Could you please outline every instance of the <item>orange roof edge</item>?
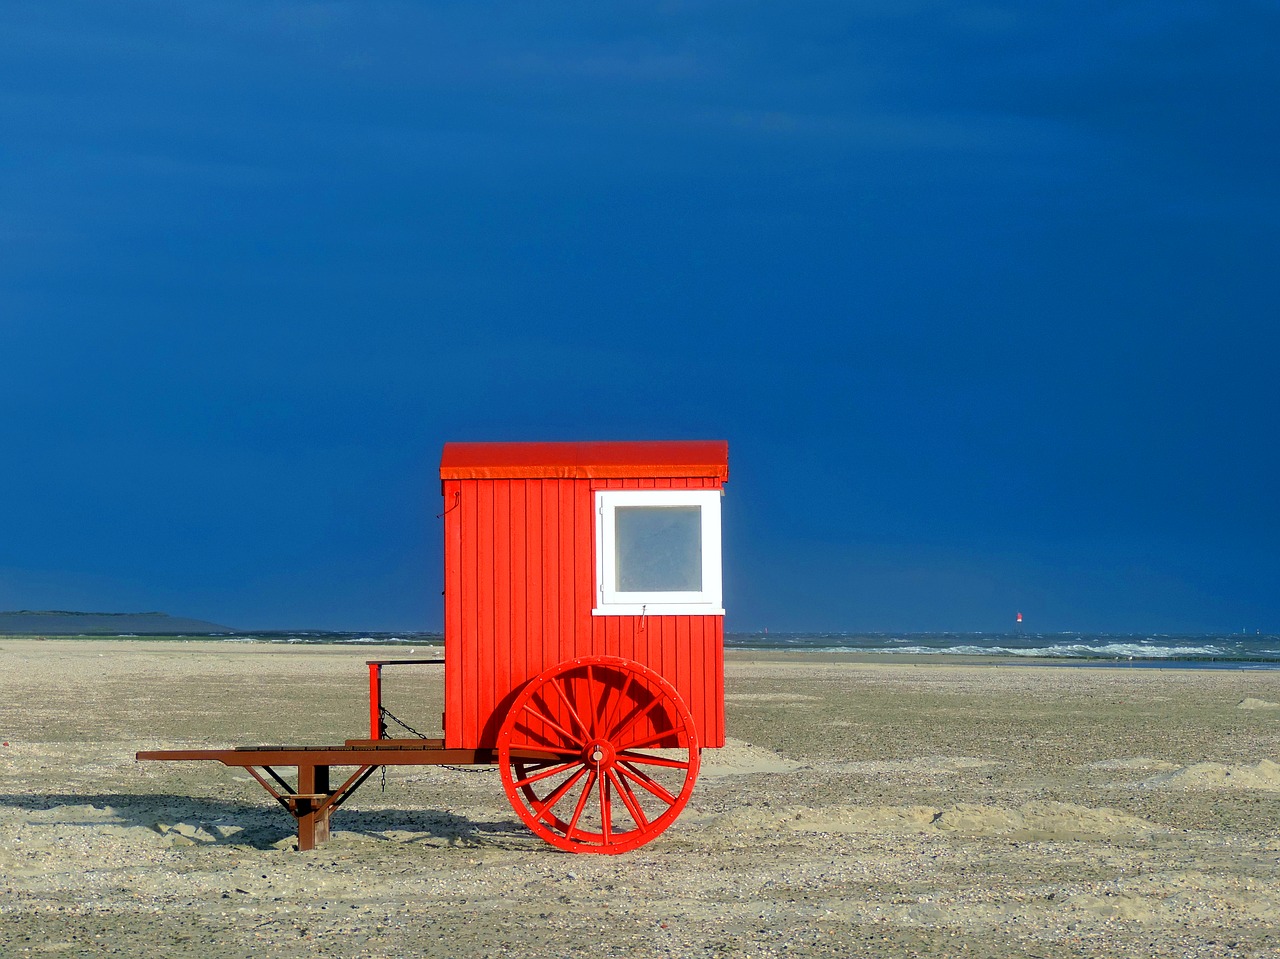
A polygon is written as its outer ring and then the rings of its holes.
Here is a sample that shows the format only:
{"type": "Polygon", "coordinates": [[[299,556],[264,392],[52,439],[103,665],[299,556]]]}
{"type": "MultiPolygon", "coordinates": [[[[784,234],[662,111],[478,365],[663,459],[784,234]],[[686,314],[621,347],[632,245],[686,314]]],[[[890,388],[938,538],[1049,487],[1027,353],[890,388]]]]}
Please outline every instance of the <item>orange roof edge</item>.
{"type": "Polygon", "coordinates": [[[726,441],[643,441],[639,442],[555,442],[445,443],[440,466],[440,479],[563,478],[601,478],[696,477],[726,480],[728,476],[728,445],[726,441]]]}

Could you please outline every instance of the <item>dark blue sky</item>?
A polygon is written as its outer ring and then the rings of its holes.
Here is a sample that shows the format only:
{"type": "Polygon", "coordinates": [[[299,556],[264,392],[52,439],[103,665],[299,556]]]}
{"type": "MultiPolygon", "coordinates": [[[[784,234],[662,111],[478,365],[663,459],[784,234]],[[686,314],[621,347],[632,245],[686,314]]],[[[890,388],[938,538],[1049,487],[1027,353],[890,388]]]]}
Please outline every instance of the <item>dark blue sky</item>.
{"type": "Polygon", "coordinates": [[[725,539],[729,629],[1004,630],[1020,608],[1032,629],[1146,631],[1280,630],[1276,356],[1280,353],[1280,86],[1274,80],[1280,13],[1274,3],[1114,2],[442,3],[8,2],[0,15],[0,608],[162,609],[238,627],[437,628],[441,623],[438,455],[445,440],[727,438],[732,453],[725,539]]]}

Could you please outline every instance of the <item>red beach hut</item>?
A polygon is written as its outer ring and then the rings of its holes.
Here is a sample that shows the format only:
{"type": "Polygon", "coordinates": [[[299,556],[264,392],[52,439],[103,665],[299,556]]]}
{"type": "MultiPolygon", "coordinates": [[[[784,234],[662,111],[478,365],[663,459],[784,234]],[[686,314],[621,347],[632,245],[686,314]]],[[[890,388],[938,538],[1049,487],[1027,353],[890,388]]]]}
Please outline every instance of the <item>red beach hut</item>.
{"type": "Polygon", "coordinates": [[[447,746],[474,748],[493,746],[516,693],[530,680],[555,665],[583,657],[615,656],[654,670],[674,687],[692,715],[701,747],[723,747],[723,619],[720,544],[720,500],[728,472],[727,443],[718,441],[669,442],[449,443],[444,447],[440,469],[444,500],[446,696],[445,737],[447,746]]]}
{"type": "Polygon", "coordinates": [[[720,500],[727,473],[726,442],[456,443],[445,445],[441,463],[445,550],[445,747],[497,750],[504,788],[516,812],[535,833],[554,845],[575,851],[622,852],[648,842],[673,822],[692,795],[702,748],[724,745],[720,500]]]}

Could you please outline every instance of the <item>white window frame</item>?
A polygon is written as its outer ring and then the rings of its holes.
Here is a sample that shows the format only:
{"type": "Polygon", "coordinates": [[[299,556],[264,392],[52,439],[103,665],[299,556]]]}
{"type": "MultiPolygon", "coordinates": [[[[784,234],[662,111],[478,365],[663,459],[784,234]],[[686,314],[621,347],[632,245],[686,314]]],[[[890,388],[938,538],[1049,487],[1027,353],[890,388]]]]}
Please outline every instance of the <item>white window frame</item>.
{"type": "Polygon", "coordinates": [[[721,545],[721,491],[716,489],[612,489],[596,491],[595,513],[596,571],[596,606],[592,611],[592,615],[724,615],[722,592],[721,545]],[[699,506],[701,522],[702,589],[698,591],[672,591],[650,592],[619,591],[613,586],[617,582],[615,509],[620,506],[699,506]]]}

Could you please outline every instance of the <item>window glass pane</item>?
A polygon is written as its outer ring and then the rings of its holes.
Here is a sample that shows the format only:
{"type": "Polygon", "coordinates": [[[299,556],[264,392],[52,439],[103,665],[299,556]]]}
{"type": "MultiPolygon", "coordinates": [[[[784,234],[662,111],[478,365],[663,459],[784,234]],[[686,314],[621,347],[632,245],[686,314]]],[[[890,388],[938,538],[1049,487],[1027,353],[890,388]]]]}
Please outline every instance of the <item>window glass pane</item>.
{"type": "Polygon", "coordinates": [[[616,589],[621,592],[700,591],[702,586],[701,508],[697,506],[618,506],[615,510],[616,556],[616,589]]]}

